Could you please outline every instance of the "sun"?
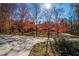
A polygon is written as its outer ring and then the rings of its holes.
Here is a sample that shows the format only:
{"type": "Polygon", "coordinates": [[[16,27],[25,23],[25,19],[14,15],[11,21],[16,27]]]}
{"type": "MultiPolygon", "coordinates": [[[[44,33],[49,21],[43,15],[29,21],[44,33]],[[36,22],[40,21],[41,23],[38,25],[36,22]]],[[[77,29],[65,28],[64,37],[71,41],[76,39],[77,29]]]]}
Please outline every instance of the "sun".
{"type": "Polygon", "coordinates": [[[46,3],[45,5],[46,9],[50,9],[51,8],[51,4],[50,3],[46,3]]]}

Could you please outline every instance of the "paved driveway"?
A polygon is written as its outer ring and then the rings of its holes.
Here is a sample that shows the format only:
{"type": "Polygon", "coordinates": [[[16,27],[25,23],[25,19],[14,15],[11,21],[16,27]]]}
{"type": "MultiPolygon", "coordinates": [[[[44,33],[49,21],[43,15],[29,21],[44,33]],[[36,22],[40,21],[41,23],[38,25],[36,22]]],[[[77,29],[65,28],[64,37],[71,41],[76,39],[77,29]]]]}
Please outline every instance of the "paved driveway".
{"type": "Polygon", "coordinates": [[[20,36],[16,35],[12,36],[14,35],[0,35],[0,55],[5,56],[21,56],[19,55],[24,56],[28,56],[31,50],[36,43],[43,42],[47,40],[47,38],[43,37],[42,38],[38,37],[24,36],[20,36]]]}

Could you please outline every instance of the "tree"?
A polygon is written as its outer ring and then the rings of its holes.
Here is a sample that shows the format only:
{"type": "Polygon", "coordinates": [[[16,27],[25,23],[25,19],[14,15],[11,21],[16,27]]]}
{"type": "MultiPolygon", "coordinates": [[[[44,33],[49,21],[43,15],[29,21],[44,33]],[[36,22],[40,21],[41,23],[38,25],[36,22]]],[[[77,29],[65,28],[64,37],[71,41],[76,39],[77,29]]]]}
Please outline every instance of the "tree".
{"type": "Polygon", "coordinates": [[[60,33],[67,32],[69,31],[69,25],[66,19],[61,19],[57,21],[56,20],[55,26],[55,30],[53,30],[60,33]]]}
{"type": "MultiPolygon", "coordinates": [[[[10,29],[10,35],[13,31],[12,30],[12,26],[13,24],[12,23],[14,22],[13,17],[15,9],[16,11],[17,5],[18,4],[15,4],[11,3],[10,6],[10,25],[9,23],[10,27],[9,31],[10,29]]],[[[16,24],[16,21],[15,22],[16,24]]],[[[16,28],[17,28],[17,27],[16,26],[16,28]]]]}
{"type": "Polygon", "coordinates": [[[75,8],[74,6],[75,10],[76,15],[75,13],[76,18],[75,19],[74,26],[75,30],[74,28],[75,32],[74,34],[78,35],[79,33],[79,4],[74,4],[75,8]]]}
{"type": "MultiPolygon", "coordinates": [[[[53,11],[55,18],[55,26],[57,34],[56,34],[58,38],[59,36],[59,32],[58,29],[59,31],[59,26],[58,22],[59,22],[61,18],[60,15],[61,17],[64,13],[64,11],[62,7],[59,8],[53,7],[54,10],[53,11]]],[[[64,4],[60,4],[59,6],[60,6],[64,4]]]]}
{"type": "Polygon", "coordinates": [[[36,27],[35,25],[36,31],[36,36],[38,36],[38,25],[37,27],[38,19],[38,15],[40,11],[40,7],[39,4],[35,3],[34,5],[33,3],[34,11],[35,11],[33,15],[34,19],[35,17],[35,21],[36,27]]]}
{"type": "Polygon", "coordinates": [[[0,5],[0,16],[1,24],[0,22],[1,26],[0,25],[1,29],[1,32],[8,33],[10,32],[11,22],[11,15],[13,12],[15,8],[13,7],[17,4],[12,4],[4,3],[6,4],[3,3],[1,4],[0,5]]]}
{"type": "Polygon", "coordinates": [[[1,8],[0,6],[1,10],[1,14],[2,26],[1,25],[2,30],[4,33],[8,33],[10,28],[10,17],[11,5],[7,3],[5,4],[1,4],[1,8]]]}
{"type": "Polygon", "coordinates": [[[19,31],[18,30],[18,26],[19,22],[17,18],[16,20],[11,20],[11,25],[10,29],[12,33],[18,33],[19,31]]]}
{"type": "Polygon", "coordinates": [[[35,26],[35,22],[33,21],[31,22],[27,21],[23,21],[23,30],[26,31],[30,31],[34,30],[35,26]]]}
{"type": "Polygon", "coordinates": [[[70,9],[69,14],[71,14],[69,17],[70,22],[69,20],[70,24],[70,33],[73,34],[75,30],[74,31],[74,26],[73,26],[75,22],[75,15],[76,17],[75,10],[75,6],[74,8],[75,4],[71,3],[70,5],[70,9]]]}
{"type": "Polygon", "coordinates": [[[25,4],[20,4],[19,13],[20,19],[19,30],[22,34],[22,36],[24,32],[23,27],[23,22],[25,18],[27,20],[29,16],[28,17],[28,12],[25,4]]]}

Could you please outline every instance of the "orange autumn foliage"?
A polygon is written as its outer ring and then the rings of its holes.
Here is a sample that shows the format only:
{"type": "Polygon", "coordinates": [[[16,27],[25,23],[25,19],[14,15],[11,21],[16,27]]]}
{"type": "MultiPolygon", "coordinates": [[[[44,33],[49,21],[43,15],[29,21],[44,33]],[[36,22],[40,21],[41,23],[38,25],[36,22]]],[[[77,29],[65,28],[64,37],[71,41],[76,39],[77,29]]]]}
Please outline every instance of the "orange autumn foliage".
{"type": "Polygon", "coordinates": [[[38,31],[41,32],[49,30],[52,31],[63,33],[61,32],[67,32],[68,30],[68,26],[67,22],[60,20],[61,21],[56,21],[53,25],[53,23],[46,22],[45,24],[38,24],[38,31]]]}
{"type": "MultiPolygon", "coordinates": [[[[52,31],[62,33],[63,32],[67,32],[68,30],[68,25],[66,21],[65,21],[59,20],[61,21],[57,21],[53,23],[45,22],[47,23],[37,24],[37,28],[39,29],[36,29],[40,32],[44,32],[49,30],[52,31]]],[[[31,29],[35,29],[35,25],[36,25],[34,21],[24,21],[22,22],[23,26],[22,27],[24,31],[27,31],[31,29]]],[[[14,31],[17,30],[18,26],[18,24],[14,23],[13,22],[12,27],[14,30],[14,31]]]]}
{"type": "Polygon", "coordinates": [[[59,19],[56,23],[55,21],[55,27],[54,31],[62,33],[63,32],[67,32],[68,30],[68,25],[66,21],[62,20],[59,21],[59,19]]]}
{"type": "Polygon", "coordinates": [[[28,31],[26,30],[33,29],[35,28],[35,22],[23,21],[23,30],[28,31]]]}

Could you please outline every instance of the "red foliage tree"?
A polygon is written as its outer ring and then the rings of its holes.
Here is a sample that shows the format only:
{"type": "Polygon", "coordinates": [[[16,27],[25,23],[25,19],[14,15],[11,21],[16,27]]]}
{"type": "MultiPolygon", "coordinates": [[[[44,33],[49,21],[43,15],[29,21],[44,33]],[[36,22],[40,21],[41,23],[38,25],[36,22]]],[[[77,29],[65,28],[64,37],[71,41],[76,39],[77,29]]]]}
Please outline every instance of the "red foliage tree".
{"type": "Polygon", "coordinates": [[[60,33],[64,32],[67,32],[68,30],[68,26],[67,21],[61,20],[59,20],[55,22],[55,30],[53,30],[60,33]]]}
{"type": "Polygon", "coordinates": [[[35,22],[34,21],[32,22],[27,21],[23,21],[23,30],[25,31],[29,31],[30,29],[34,29],[35,27],[35,22]]]}

